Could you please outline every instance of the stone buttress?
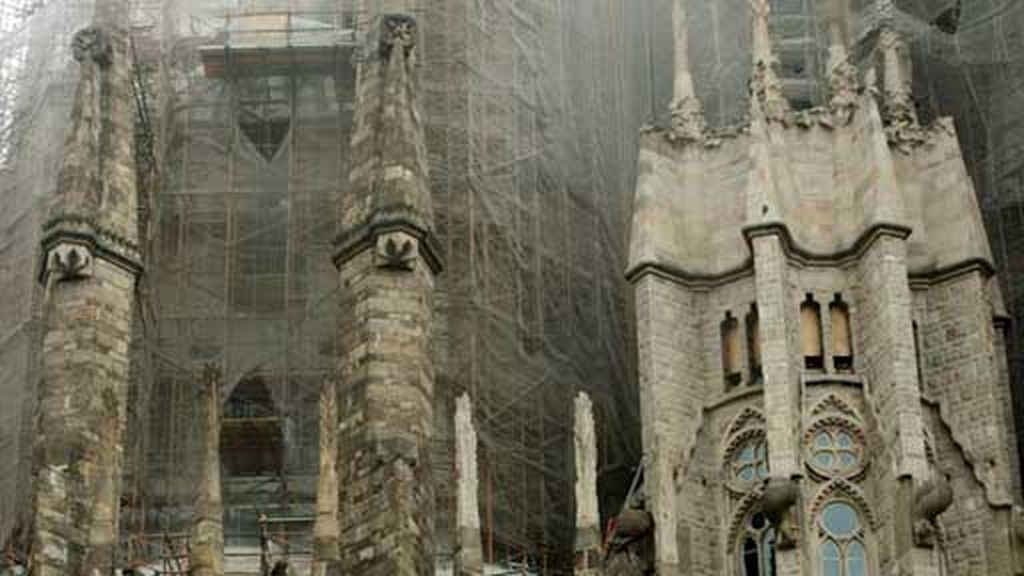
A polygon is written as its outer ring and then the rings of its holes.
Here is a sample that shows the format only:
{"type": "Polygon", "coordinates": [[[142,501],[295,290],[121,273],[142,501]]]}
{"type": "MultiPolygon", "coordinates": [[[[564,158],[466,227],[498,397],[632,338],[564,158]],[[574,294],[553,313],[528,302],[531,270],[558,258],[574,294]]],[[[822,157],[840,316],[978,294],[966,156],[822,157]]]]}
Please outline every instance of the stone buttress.
{"type": "Polygon", "coordinates": [[[341,199],[341,223],[335,254],[340,286],[338,441],[340,551],[343,573],[390,576],[432,573],[433,490],[429,459],[433,422],[434,375],[429,347],[432,328],[432,298],[435,276],[440,270],[427,177],[427,166],[422,124],[418,110],[415,75],[417,27],[412,16],[387,14],[374,19],[358,69],[349,190],[341,199]]]}
{"type": "Polygon", "coordinates": [[[100,2],[96,5],[93,23],[73,36],[73,54],[79,65],[79,76],[57,189],[42,236],[41,282],[45,285],[45,316],[43,333],[42,368],[34,449],[34,483],[32,513],[32,564],[35,575],[110,574],[117,541],[126,399],[129,385],[129,358],[136,279],[142,270],[138,241],[136,166],[134,152],[134,126],[127,7],[119,2],[100,2]]]}

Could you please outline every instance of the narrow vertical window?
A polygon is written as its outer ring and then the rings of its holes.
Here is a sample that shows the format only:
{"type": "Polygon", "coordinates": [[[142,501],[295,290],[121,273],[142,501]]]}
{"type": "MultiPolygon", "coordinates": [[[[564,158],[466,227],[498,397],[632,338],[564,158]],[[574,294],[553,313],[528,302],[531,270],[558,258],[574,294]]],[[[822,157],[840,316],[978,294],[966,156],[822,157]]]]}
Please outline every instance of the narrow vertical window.
{"type": "Polygon", "coordinates": [[[741,345],[738,319],[732,316],[731,312],[727,312],[725,317],[720,326],[721,336],[722,362],[725,381],[728,387],[733,387],[739,384],[742,378],[741,371],[741,345]]]}
{"type": "Polygon", "coordinates": [[[923,376],[923,367],[920,347],[918,323],[916,321],[912,321],[912,332],[914,344],[915,360],[917,367],[918,385],[922,385],[924,381],[923,376]]]}
{"type": "Polygon", "coordinates": [[[759,384],[763,379],[761,353],[761,344],[760,340],[758,311],[756,303],[753,303],[745,319],[745,325],[746,333],[749,371],[751,384],[759,384]]]}
{"type": "Polygon", "coordinates": [[[829,307],[831,326],[831,336],[833,363],[834,369],[838,372],[849,372],[853,370],[853,359],[852,336],[850,324],[849,306],[843,301],[841,295],[837,293],[834,300],[830,303],[829,307]]]}
{"type": "Polygon", "coordinates": [[[800,305],[802,350],[804,358],[805,369],[818,370],[824,369],[824,364],[820,305],[814,300],[812,295],[808,293],[806,300],[800,305]]]}
{"type": "Polygon", "coordinates": [[[739,551],[740,569],[742,576],[775,576],[776,572],[775,555],[775,548],[776,538],[774,529],[763,513],[757,512],[751,515],[746,525],[741,547],[739,551]]]}

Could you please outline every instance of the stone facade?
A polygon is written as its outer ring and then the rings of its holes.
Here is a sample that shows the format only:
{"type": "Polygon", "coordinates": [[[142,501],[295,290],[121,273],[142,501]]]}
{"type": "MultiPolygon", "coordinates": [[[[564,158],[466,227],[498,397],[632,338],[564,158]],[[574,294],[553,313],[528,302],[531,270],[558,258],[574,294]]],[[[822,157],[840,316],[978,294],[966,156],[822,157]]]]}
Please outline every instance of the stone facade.
{"type": "MultiPolygon", "coordinates": [[[[629,271],[636,299],[647,506],[652,516],[657,574],[774,574],[1018,574],[1012,563],[1019,555],[1013,479],[1018,472],[1002,331],[1004,314],[980,214],[950,120],[922,126],[914,116],[901,38],[884,20],[869,58],[854,62],[847,54],[841,17],[830,22],[829,107],[796,112],[782,99],[767,31],[767,2],[755,1],[751,11],[754,53],[750,124],[727,133],[712,133],[691,116],[701,108],[692,102],[669,131],[650,130],[642,136],[629,271]],[[883,78],[883,90],[875,90],[871,78],[883,78]]],[[[694,94],[685,49],[676,48],[676,102],[691,102],[694,94]]],[[[687,44],[687,26],[676,20],[676,44],[687,44]]]]}
{"type": "Polygon", "coordinates": [[[41,575],[110,574],[118,536],[123,445],[129,378],[129,344],[131,340],[136,279],[142,268],[137,242],[136,172],[134,158],[133,107],[126,6],[116,2],[98,2],[92,25],[74,35],[73,50],[80,72],[58,185],[43,232],[41,278],[46,294],[41,373],[34,453],[34,482],[31,525],[33,573],[41,575]]]}

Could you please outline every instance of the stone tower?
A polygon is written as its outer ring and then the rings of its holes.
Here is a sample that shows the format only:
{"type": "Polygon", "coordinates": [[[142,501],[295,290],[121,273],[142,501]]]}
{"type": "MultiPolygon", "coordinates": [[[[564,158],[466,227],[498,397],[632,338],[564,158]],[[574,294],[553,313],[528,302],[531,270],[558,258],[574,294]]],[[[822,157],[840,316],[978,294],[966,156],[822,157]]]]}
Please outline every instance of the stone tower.
{"type": "Polygon", "coordinates": [[[432,574],[432,533],[433,494],[429,460],[433,421],[433,368],[429,350],[434,279],[440,268],[433,226],[433,209],[427,184],[426,155],[414,75],[417,32],[416,21],[408,15],[386,14],[373,20],[358,72],[351,154],[350,190],[341,200],[341,231],[336,243],[335,263],[340,275],[339,348],[339,412],[340,551],[343,573],[374,575],[432,574]]]}
{"type": "Polygon", "coordinates": [[[57,190],[43,232],[41,277],[46,293],[41,376],[34,454],[32,546],[35,575],[110,574],[117,541],[125,413],[129,378],[129,351],[136,279],[142,269],[138,245],[133,106],[126,5],[120,2],[97,1],[92,25],[74,35],[73,52],[81,67],[57,190]]]}
{"type": "Polygon", "coordinates": [[[920,126],[912,104],[908,58],[903,40],[884,16],[856,63],[847,54],[845,23],[838,9],[831,15],[828,78],[832,98],[825,107],[794,112],[783,95],[768,33],[768,0],[752,1],[753,60],[748,126],[720,134],[706,129],[688,68],[685,2],[676,1],[676,81],[670,129],[649,131],[642,137],[628,277],[635,288],[647,501],[653,520],[657,574],[798,574],[857,575],[1020,574],[1021,553],[1011,480],[1017,472],[1004,350],[1003,310],[980,214],[950,119],[920,126]]]}

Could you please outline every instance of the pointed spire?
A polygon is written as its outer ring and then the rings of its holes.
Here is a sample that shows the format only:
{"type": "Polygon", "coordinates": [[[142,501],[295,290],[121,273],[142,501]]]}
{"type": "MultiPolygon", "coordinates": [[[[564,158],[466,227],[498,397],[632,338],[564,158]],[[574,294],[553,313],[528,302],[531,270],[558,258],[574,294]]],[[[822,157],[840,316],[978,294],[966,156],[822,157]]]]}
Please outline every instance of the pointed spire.
{"type": "Polygon", "coordinates": [[[766,120],[787,124],[791,115],[789,104],[782,92],[781,82],[776,71],[777,60],[772,49],[768,18],[770,11],[768,0],[750,0],[752,11],[752,38],[753,76],[751,81],[752,105],[759,105],[766,120]]]}
{"type": "Polygon", "coordinates": [[[670,140],[685,142],[702,140],[706,126],[701,104],[695,93],[693,80],[690,69],[688,38],[688,24],[685,5],[686,0],[675,0],[673,8],[674,54],[674,84],[673,99],[670,107],[671,123],[670,140]]]}
{"type": "Polygon", "coordinates": [[[833,0],[831,6],[832,12],[829,16],[828,28],[830,40],[827,69],[831,96],[829,106],[835,123],[839,125],[846,125],[851,121],[857,106],[858,91],[857,72],[855,67],[850,63],[843,28],[839,0],[833,0]]]}

